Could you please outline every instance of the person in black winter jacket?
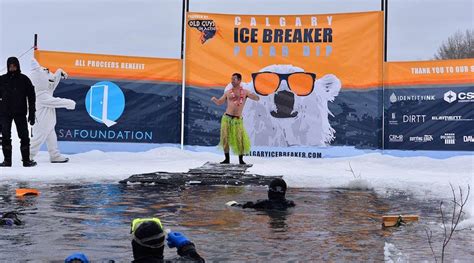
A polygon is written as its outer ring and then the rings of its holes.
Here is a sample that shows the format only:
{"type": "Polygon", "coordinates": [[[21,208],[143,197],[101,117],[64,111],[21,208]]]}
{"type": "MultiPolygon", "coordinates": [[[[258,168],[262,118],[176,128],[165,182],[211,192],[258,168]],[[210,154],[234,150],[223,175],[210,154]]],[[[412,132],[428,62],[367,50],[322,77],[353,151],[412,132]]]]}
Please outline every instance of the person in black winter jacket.
{"type": "Polygon", "coordinates": [[[291,207],[295,206],[294,202],[285,198],[287,187],[286,182],[282,179],[277,178],[271,181],[269,185],[268,194],[268,199],[262,200],[258,200],[255,202],[247,202],[243,204],[240,204],[234,201],[227,202],[227,205],[232,206],[238,206],[244,208],[249,208],[265,210],[284,210],[291,207]]]}
{"type": "Polygon", "coordinates": [[[133,263],[151,263],[174,262],[195,262],[204,263],[205,261],[197,252],[194,244],[185,236],[179,232],[169,232],[166,239],[168,247],[172,248],[176,246],[178,257],[173,259],[164,259],[163,255],[165,244],[165,239],[166,235],[159,219],[155,218],[150,218],[148,219],[136,219],[132,221],[132,228],[131,230],[133,239],[132,242],[133,256],[134,258],[133,263]]]}
{"type": "Polygon", "coordinates": [[[12,164],[12,149],[11,132],[12,122],[14,121],[17,128],[17,132],[20,139],[20,148],[23,162],[23,166],[28,167],[35,166],[37,163],[30,159],[30,142],[27,121],[32,125],[35,123],[35,94],[34,87],[28,77],[21,73],[19,60],[15,57],[10,57],[7,61],[7,68],[8,72],[0,77],[0,115],[2,131],[2,148],[4,159],[0,166],[9,168],[12,164]],[[28,112],[28,118],[26,117],[28,112]]]}

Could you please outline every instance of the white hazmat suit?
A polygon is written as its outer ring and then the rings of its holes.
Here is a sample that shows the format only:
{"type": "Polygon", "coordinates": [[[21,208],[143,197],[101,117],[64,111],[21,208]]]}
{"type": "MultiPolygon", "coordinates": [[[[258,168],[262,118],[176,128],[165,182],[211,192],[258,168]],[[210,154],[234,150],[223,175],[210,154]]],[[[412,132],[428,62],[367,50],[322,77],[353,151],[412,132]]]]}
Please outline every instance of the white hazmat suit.
{"type": "Polygon", "coordinates": [[[32,61],[31,74],[30,78],[35,88],[36,98],[36,122],[32,128],[32,137],[30,145],[30,159],[33,160],[43,143],[46,143],[50,157],[50,161],[53,163],[63,163],[69,161],[69,159],[61,155],[58,148],[57,137],[55,130],[56,120],[56,108],[65,108],[70,110],[74,109],[76,104],[73,100],[55,97],[52,96],[62,77],[67,79],[67,75],[62,69],[58,69],[54,74],[50,73],[48,69],[41,66],[39,64],[34,58],[32,61]]]}

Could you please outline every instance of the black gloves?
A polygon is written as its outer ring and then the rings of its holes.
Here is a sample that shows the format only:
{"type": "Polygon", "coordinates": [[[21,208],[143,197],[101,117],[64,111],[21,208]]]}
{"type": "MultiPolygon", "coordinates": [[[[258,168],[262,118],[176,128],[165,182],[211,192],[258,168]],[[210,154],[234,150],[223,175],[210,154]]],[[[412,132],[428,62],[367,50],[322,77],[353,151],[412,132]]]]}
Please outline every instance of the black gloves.
{"type": "Polygon", "coordinates": [[[35,114],[31,114],[31,112],[28,116],[28,122],[31,123],[29,124],[33,126],[35,123],[35,114]]]}

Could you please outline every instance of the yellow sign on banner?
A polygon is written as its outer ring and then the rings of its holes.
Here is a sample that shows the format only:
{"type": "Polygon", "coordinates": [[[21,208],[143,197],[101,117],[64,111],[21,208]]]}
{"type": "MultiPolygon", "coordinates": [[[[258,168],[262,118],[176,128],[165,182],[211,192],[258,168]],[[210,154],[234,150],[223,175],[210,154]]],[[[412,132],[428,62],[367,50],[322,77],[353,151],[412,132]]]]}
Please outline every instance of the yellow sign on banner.
{"type": "Polygon", "coordinates": [[[229,81],[233,72],[241,73],[245,82],[252,82],[252,73],[267,71],[280,71],[277,73],[303,72],[315,74],[317,79],[327,74],[333,74],[341,80],[343,88],[353,88],[357,89],[382,87],[383,39],[383,12],[365,12],[365,13],[269,16],[261,15],[232,15],[197,13],[188,13],[187,18],[186,51],[186,85],[207,88],[224,87],[229,81]]]}

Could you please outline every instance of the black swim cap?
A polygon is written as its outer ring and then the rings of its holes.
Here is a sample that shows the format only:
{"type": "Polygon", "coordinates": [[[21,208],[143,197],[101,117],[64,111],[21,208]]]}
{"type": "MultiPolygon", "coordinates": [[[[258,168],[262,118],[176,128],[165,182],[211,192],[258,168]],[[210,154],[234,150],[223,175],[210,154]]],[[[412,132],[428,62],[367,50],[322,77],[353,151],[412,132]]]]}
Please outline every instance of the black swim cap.
{"type": "Polygon", "coordinates": [[[268,197],[270,200],[279,199],[285,199],[286,189],[287,191],[287,185],[285,181],[282,179],[279,178],[272,180],[269,185],[268,196],[268,197]]]}

